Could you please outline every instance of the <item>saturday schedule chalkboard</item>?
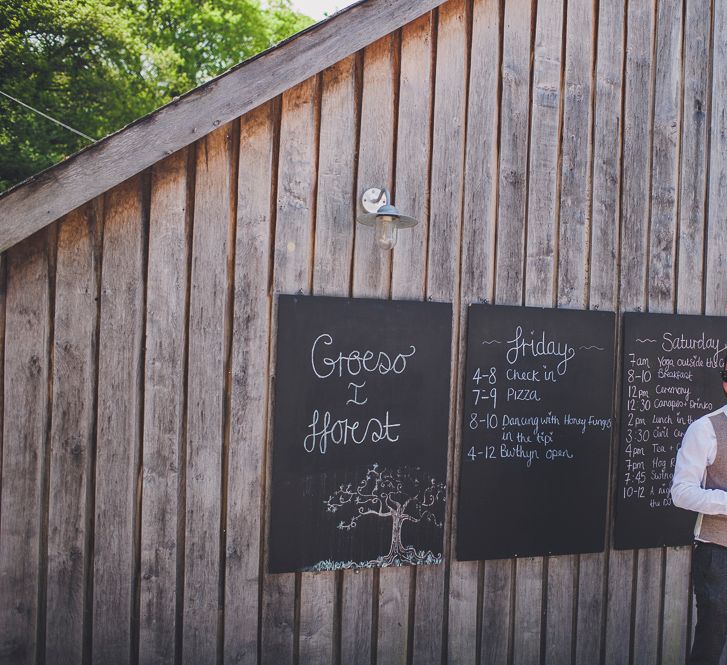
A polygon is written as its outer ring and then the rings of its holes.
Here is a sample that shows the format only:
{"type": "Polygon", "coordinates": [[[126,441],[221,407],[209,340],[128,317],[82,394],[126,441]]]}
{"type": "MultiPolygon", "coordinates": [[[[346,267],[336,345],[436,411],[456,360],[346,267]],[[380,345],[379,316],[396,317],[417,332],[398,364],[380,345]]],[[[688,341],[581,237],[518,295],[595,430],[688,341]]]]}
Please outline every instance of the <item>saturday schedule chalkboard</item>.
{"type": "Polygon", "coordinates": [[[609,452],[612,430],[612,397],[614,370],[614,313],[484,305],[472,305],[469,309],[464,412],[462,427],[457,529],[457,557],[461,560],[490,559],[601,551],[604,546],[609,452]]]}
{"type": "Polygon", "coordinates": [[[434,564],[442,561],[446,489],[452,311],[451,304],[280,295],[278,303],[270,530],[268,568],[270,573],[415,564],[434,564]]]}
{"type": "Polygon", "coordinates": [[[692,542],[696,513],[673,507],[670,492],[677,449],[688,426],[692,421],[722,406],[725,400],[719,375],[720,361],[727,349],[727,318],[721,317],[641,313],[625,313],[624,318],[621,423],[618,481],[616,497],[614,544],[617,549],[626,549],[686,545],[692,542]]]}

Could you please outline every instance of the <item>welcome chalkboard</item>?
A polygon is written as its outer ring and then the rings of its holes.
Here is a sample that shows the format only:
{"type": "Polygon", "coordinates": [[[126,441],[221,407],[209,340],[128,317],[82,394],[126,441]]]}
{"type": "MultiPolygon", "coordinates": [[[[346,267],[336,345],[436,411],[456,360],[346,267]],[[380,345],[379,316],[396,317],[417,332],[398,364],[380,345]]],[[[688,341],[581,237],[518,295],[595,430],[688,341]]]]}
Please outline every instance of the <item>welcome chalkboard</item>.
{"type": "Polygon", "coordinates": [[[614,313],[484,305],[473,305],[469,307],[468,336],[457,521],[457,555],[460,560],[488,559],[602,551],[604,544],[609,452],[612,430],[612,398],[614,367],[614,313]]]}
{"type": "Polygon", "coordinates": [[[436,563],[442,562],[446,488],[452,309],[450,304],[280,295],[278,303],[270,531],[268,568],[270,573],[436,563]]]}
{"type": "Polygon", "coordinates": [[[677,449],[688,426],[694,420],[722,406],[725,401],[719,371],[727,346],[727,317],[640,313],[625,313],[624,318],[623,365],[621,415],[621,434],[615,514],[614,546],[618,549],[626,549],[686,545],[692,543],[696,514],[672,506],[670,491],[677,449]]]}

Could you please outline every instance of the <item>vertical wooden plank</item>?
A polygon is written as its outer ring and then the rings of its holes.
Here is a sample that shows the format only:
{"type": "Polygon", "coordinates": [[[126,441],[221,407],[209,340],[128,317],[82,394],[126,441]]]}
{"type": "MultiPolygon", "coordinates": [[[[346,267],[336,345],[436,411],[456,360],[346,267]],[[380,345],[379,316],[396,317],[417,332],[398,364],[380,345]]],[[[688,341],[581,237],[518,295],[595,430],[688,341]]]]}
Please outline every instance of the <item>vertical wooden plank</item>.
{"type": "Polygon", "coordinates": [[[372,600],[373,573],[366,571],[357,570],[351,573],[344,572],[341,609],[341,663],[347,663],[367,665],[371,662],[372,600]]]}
{"type": "MultiPolygon", "coordinates": [[[[357,121],[356,95],[355,58],[351,57],[324,71],[322,85],[315,236],[315,253],[313,271],[313,293],[346,296],[349,292],[354,226],[354,196],[353,189],[357,121]]],[[[336,575],[329,573],[303,573],[301,581],[300,641],[300,662],[312,662],[328,663],[334,661],[334,620],[336,597],[336,575]]]]}
{"type": "Polygon", "coordinates": [[[653,116],[652,75],[652,59],[654,32],[654,4],[652,0],[634,0],[628,4],[626,56],[624,90],[625,101],[624,116],[624,144],[622,212],[625,223],[622,228],[621,279],[621,304],[625,311],[645,307],[648,242],[649,201],[647,196],[651,163],[651,120],[653,116]]]}
{"type": "Polygon", "coordinates": [[[357,120],[356,57],[351,56],[323,72],[317,183],[315,242],[315,252],[313,270],[313,292],[318,295],[348,296],[349,290],[355,221],[354,214],[356,204],[354,188],[357,120]]]}
{"type": "MultiPolygon", "coordinates": [[[[447,662],[468,664],[477,662],[478,633],[478,616],[479,566],[477,562],[453,562],[454,574],[450,574],[448,589],[448,619],[447,662]]],[[[495,635],[485,636],[494,647],[495,635]]],[[[489,598],[489,602],[500,602],[502,597],[489,598]]],[[[507,642],[507,633],[499,637],[507,642]]],[[[508,579],[509,577],[509,567],[504,567],[508,579]]],[[[498,639],[497,648],[503,647],[498,639]]],[[[455,539],[450,547],[456,547],[455,539]]],[[[509,586],[504,591],[509,593],[509,586]]],[[[451,549],[454,555],[457,550],[451,549]]],[[[431,662],[440,662],[435,659],[431,662]]]]}
{"type": "Polygon", "coordinates": [[[578,575],[576,617],[573,637],[575,644],[573,661],[575,665],[585,665],[589,663],[598,662],[603,641],[602,626],[602,619],[606,602],[604,584],[607,557],[606,553],[580,555],[578,563],[578,575]]]}
{"type": "Polygon", "coordinates": [[[50,303],[47,231],[34,235],[6,252],[7,274],[2,480],[0,541],[0,660],[10,665],[35,663],[38,650],[36,630],[39,617],[38,599],[40,578],[39,567],[42,515],[42,483],[46,444],[50,329],[49,312],[50,303]]]}
{"type": "MultiPolygon", "coordinates": [[[[460,308],[464,315],[469,304],[482,300],[492,301],[494,296],[495,234],[497,215],[499,96],[501,57],[500,51],[502,23],[501,4],[483,0],[474,0],[472,11],[472,30],[465,168],[461,289],[460,308]]],[[[484,581],[481,631],[479,639],[481,645],[480,664],[491,665],[506,662],[510,649],[511,561],[490,561],[484,563],[484,581]]],[[[455,561],[456,543],[456,524],[453,530],[450,566],[449,635],[460,642],[460,649],[469,649],[465,662],[473,662],[478,638],[477,621],[478,563],[455,561]]],[[[461,450],[455,445],[453,515],[457,514],[456,504],[461,450]]],[[[466,326],[462,325],[460,335],[459,367],[464,368],[466,326]]],[[[465,377],[458,375],[458,386],[462,385],[465,377]]]]}
{"type": "Polygon", "coordinates": [[[500,5],[489,0],[475,0],[473,6],[465,171],[465,191],[463,225],[462,278],[461,290],[463,306],[482,299],[493,300],[495,269],[495,234],[497,215],[499,100],[498,88],[501,82],[501,55],[500,47],[503,16],[500,5]]]}
{"type": "Polygon", "coordinates": [[[663,0],[659,3],[656,30],[656,71],[653,131],[649,260],[649,310],[657,312],[672,312],[676,293],[675,267],[677,222],[677,196],[679,165],[679,140],[681,100],[681,50],[682,4],[680,0],[663,0]]]}
{"type": "MultiPolygon", "coordinates": [[[[432,14],[427,14],[403,28],[401,36],[401,72],[400,76],[398,130],[396,146],[396,205],[403,211],[419,220],[419,225],[410,231],[401,233],[394,251],[392,271],[392,298],[422,299],[426,292],[426,251],[428,235],[429,197],[429,179],[432,91],[433,82],[432,59],[434,21],[432,14]]],[[[391,658],[386,662],[401,662],[403,656],[410,655],[412,662],[427,664],[441,662],[444,594],[444,565],[392,571],[381,577],[382,584],[396,585],[396,603],[391,603],[393,614],[398,615],[395,637],[406,642],[409,631],[413,641],[403,652],[393,639],[387,648],[399,652],[397,661],[391,658]],[[409,609],[404,603],[408,601],[413,607],[413,626],[408,627],[409,609]],[[414,583],[413,599],[409,593],[409,583],[414,583]]],[[[379,611],[379,651],[386,640],[382,624],[382,605],[379,611]]]]}
{"type": "Polygon", "coordinates": [[[410,232],[401,232],[393,252],[392,279],[392,298],[421,299],[425,296],[426,250],[428,235],[429,195],[429,168],[431,152],[431,115],[433,79],[432,58],[434,22],[433,14],[429,13],[402,28],[401,39],[401,53],[396,150],[396,194],[395,203],[400,210],[418,219],[420,223],[410,232]]]}
{"type": "Polygon", "coordinates": [[[502,92],[500,114],[500,157],[495,295],[496,304],[523,304],[525,219],[527,200],[527,168],[529,112],[530,52],[532,12],[532,0],[513,0],[505,4],[502,64],[502,92]]]}
{"type": "Polygon", "coordinates": [[[134,618],[134,553],[137,487],[140,449],[140,402],[144,291],[144,256],[145,250],[141,177],[137,176],[106,194],[100,310],[94,551],[92,661],[96,663],[124,663],[130,661],[132,645],[132,622],[134,618]]]}
{"type": "Polygon", "coordinates": [[[561,112],[561,77],[563,14],[563,0],[542,0],[538,3],[535,36],[530,127],[531,133],[528,170],[527,221],[525,288],[525,301],[527,305],[546,307],[552,307],[555,303],[555,288],[557,255],[559,163],[561,112]]]}
{"type": "Polygon", "coordinates": [[[587,291],[588,261],[590,233],[590,198],[592,142],[592,78],[594,58],[594,30],[595,26],[594,5],[590,3],[572,3],[568,5],[566,32],[566,47],[563,90],[563,115],[558,268],[558,303],[560,307],[584,309],[588,302],[587,291]]]}
{"type": "Polygon", "coordinates": [[[235,281],[232,359],[231,427],[229,457],[225,597],[224,661],[244,665],[256,665],[258,661],[258,640],[261,539],[265,440],[267,418],[270,305],[268,290],[271,269],[269,262],[272,222],[271,199],[273,179],[274,106],[268,103],[242,117],[240,121],[240,139],[235,264],[235,281]]]}
{"type": "Polygon", "coordinates": [[[180,556],[178,538],[178,498],[181,468],[183,464],[183,426],[187,291],[188,273],[187,151],[183,150],[156,165],[152,170],[147,287],[144,389],[143,471],[140,568],[141,572],[139,663],[174,663],[175,654],[177,567],[180,556]]]}
{"type": "MultiPolygon", "coordinates": [[[[659,3],[656,30],[656,75],[654,109],[649,267],[649,311],[674,312],[677,288],[676,262],[678,225],[677,218],[680,148],[682,64],[682,0],[665,0],[659,3]]],[[[689,604],[689,548],[666,548],[664,578],[669,581],[663,587],[663,614],[658,663],[676,665],[683,662],[686,649],[686,632],[689,604]]]]}
{"type": "MultiPolygon", "coordinates": [[[[392,34],[368,46],[364,51],[357,190],[357,200],[368,187],[387,187],[391,190],[393,182],[393,148],[396,123],[396,82],[398,71],[398,41],[392,34]]],[[[354,256],[353,295],[357,297],[385,297],[389,294],[391,265],[391,254],[380,250],[373,241],[373,233],[371,229],[358,226],[356,230],[354,256]]]]}
{"type": "MultiPolygon", "coordinates": [[[[495,290],[495,302],[499,304],[523,304],[525,219],[527,202],[527,180],[530,98],[531,29],[533,9],[531,0],[516,0],[505,4],[502,67],[502,93],[500,113],[500,158],[495,290]]],[[[539,661],[540,646],[542,577],[542,559],[529,559],[516,562],[511,633],[513,637],[512,656],[515,664],[539,661]]]]}
{"type": "Polygon", "coordinates": [[[84,592],[89,553],[86,548],[89,507],[86,502],[89,487],[94,437],[94,398],[95,392],[98,274],[98,244],[99,232],[94,205],[90,204],[71,213],[59,223],[57,246],[53,384],[53,420],[51,429],[46,646],[46,659],[50,662],[81,663],[83,654],[84,592]]]}
{"type": "MultiPolygon", "coordinates": [[[[590,306],[595,309],[618,309],[618,270],[621,178],[622,108],[622,71],[625,54],[625,5],[619,0],[606,0],[599,3],[597,46],[595,117],[593,127],[592,222],[590,268],[590,306]]],[[[630,633],[630,602],[632,571],[632,553],[608,552],[608,528],[605,555],[585,555],[581,557],[578,593],[578,611],[576,627],[576,665],[587,665],[600,661],[603,647],[607,664],[628,662],[629,645],[624,636],[630,633]],[[606,634],[601,630],[606,614],[606,634]]],[[[611,510],[606,512],[610,526],[611,510]]]]}
{"type": "MultiPolygon", "coordinates": [[[[280,138],[273,276],[273,289],[275,293],[309,292],[312,278],[312,237],[315,184],[318,80],[314,76],[283,94],[280,138]]],[[[295,574],[265,574],[263,581],[263,601],[261,659],[263,664],[276,665],[293,664],[295,648],[295,574]]],[[[276,318],[274,313],[271,331],[274,335],[276,318]]],[[[269,511],[269,499],[265,503],[269,511]]],[[[269,409],[269,424],[272,419],[269,409]]],[[[270,468],[266,475],[270,479],[270,468]]],[[[274,377],[274,364],[271,371],[274,377]]]]}
{"type": "Polygon", "coordinates": [[[509,559],[500,561],[489,561],[484,564],[483,599],[483,605],[481,635],[481,648],[480,663],[494,665],[505,662],[512,650],[511,624],[512,620],[511,609],[514,602],[513,587],[514,565],[509,559]]]}
{"type": "Polygon", "coordinates": [[[314,76],[286,92],[282,98],[280,138],[280,150],[278,156],[278,174],[273,284],[275,292],[292,293],[299,290],[309,292],[312,278],[312,230],[315,187],[316,149],[315,135],[317,116],[318,80],[314,76]]]}
{"type": "Polygon", "coordinates": [[[724,315],[727,310],[727,285],[721,276],[724,266],[727,262],[727,208],[724,204],[727,196],[727,3],[715,1],[713,5],[713,26],[712,47],[713,51],[710,129],[710,139],[707,228],[707,246],[705,288],[706,298],[705,313],[715,315],[724,315]]]}
{"type": "Polygon", "coordinates": [[[661,617],[663,561],[662,550],[658,549],[637,550],[635,603],[634,612],[634,637],[633,654],[634,662],[643,663],[658,663],[659,637],[659,626],[661,617]]]}
{"type": "MultiPolygon", "coordinates": [[[[562,152],[560,195],[557,298],[559,307],[585,309],[588,303],[587,284],[591,210],[589,192],[590,186],[592,106],[592,83],[594,52],[594,3],[569,3],[567,15],[563,91],[562,152]]],[[[602,566],[589,561],[586,554],[584,565],[580,567],[581,556],[564,556],[550,558],[548,565],[548,584],[546,646],[546,660],[551,662],[571,663],[575,657],[576,631],[579,601],[584,600],[586,614],[592,613],[592,604],[601,598],[602,566]],[[576,584],[582,579],[582,585],[595,587],[596,600],[580,598],[576,584]]],[[[601,622],[598,614],[591,623],[583,625],[585,640],[599,642],[601,622]]]]}
{"type": "MultiPolygon", "coordinates": [[[[526,262],[523,276],[525,285],[524,304],[531,306],[554,306],[555,258],[553,247],[557,227],[556,206],[558,147],[561,94],[560,90],[562,3],[556,0],[537,4],[533,81],[530,103],[521,99],[521,112],[529,111],[530,139],[525,149],[529,157],[528,172],[522,175],[527,211],[524,221],[526,237],[526,262]]],[[[517,559],[514,595],[514,626],[513,663],[537,663],[541,657],[541,636],[543,629],[543,592],[545,559],[538,557],[517,559]]]]}
{"type": "Polygon", "coordinates": [[[708,88],[710,67],[706,65],[710,57],[710,27],[711,20],[710,3],[688,0],[686,4],[684,47],[682,120],[679,207],[677,306],[679,312],[696,314],[702,311],[702,291],[704,275],[704,256],[706,192],[707,183],[706,179],[708,136],[709,129],[707,116],[709,96],[708,88]]]}
{"type": "MultiPolygon", "coordinates": [[[[679,230],[677,254],[677,311],[696,315],[703,311],[703,287],[705,259],[704,248],[705,243],[708,137],[709,78],[711,67],[705,65],[711,57],[711,3],[687,1],[684,22],[683,88],[679,204],[679,230]]],[[[692,630],[696,620],[696,608],[692,607],[693,599],[689,587],[688,624],[685,651],[689,650],[692,637],[692,630]]],[[[692,553],[687,553],[690,562],[692,553]]]]}
{"type": "Polygon", "coordinates": [[[614,665],[629,662],[631,629],[634,564],[635,555],[633,551],[627,550],[612,550],[609,556],[606,624],[605,645],[605,663],[614,665]]]}
{"type": "MultiPolygon", "coordinates": [[[[545,662],[569,663],[572,659],[573,644],[575,639],[574,628],[574,617],[576,597],[576,586],[578,558],[574,555],[549,557],[547,564],[547,609],[545,633],[545,662]]],[[[577,259],[575,248],[571,247],[567,256],[559,255],[559,267],[577,259]]],[[[577,303],[566,299],[558,305],[578,308],[577,303]]],[[[562,273],[559,273],[559,291],[562,284],[562,273]]],[[[581,243],[580,250],[585,252],[585,243],[581,243]]]]}
{"type": "MultiPolygon", "coordinates": [[[[706,234],[707,238],[704,282],[705,304],[705,313],[709,315],[725,315],[727,311],[727,289],[721,276],[724,266],[727,261],[727,211],[724,204],[727,196],[727,6],[722,2],[715,1],[712,5],[713,19],[711,76],[712,80],[709,121],[709,143],[707,229],[706,234]]],[[[727,648],[724,648],[719,665],[727,665],[727,648]]],[[[693,620],[696,625],[696,611],[693,620]]]]}
{"type": "Polygon", "coordinates": [[[534,663],[539,662],[542,624],[542,613],[543,573],[544,560],[540,558],[517,559],[514,598],[514,636],[513,647],[515,663],[534,663]]]}
{"type": "MultiPolygon", "coordinates": [[[[375,601],[377,605],[378,619],[376,638],[376,661],[378,665],[386,665],[407,662],[409,623],[410,584],[413,572],[409,566],[399,568],[384,568],[379,571],[378,597],[375,601]]],[[[378,71],[379,83],[374,82],[367,71],[364,75],[368,98],[366,116],[368,124],[362,124],[361,140],[372,140],[374,133],[383,129],[373,126],[370,115],[372,96],[383,94],[384,86],[395,86],[396,62],[392,59],[389,63],[390,71],[381,70],[383,62],[377,60],[380,64],[373,66],[378,71]]],[[[361,231],[362,235],[357,240],[366,244],[366,251],[380,254],[381,266],[388,264],[392,273],[397,273],[401,288],[406,286],[400,282],[408,276],[392,262],[392,256],[400,251],[402,247],[409,247],[411,252],[417,246],[412,244],[412,239],[416,234],[405,232],[400,234],[394,252],[385,252],[371,245],[369,231],[358,227],[357,232],[361,231]]],[[[398,208],[407,215],[415,215],[406,207],[408,202],[400,195],[399,188],[400,183],[398,178],[392,190],[394,200],[398,208]]],[[[416,82],[420,85],[425,85],[428,78],[429,59],[424,62],[419,61],[417,75],[422,78],[416,82]]],[[[413,100],[414,106],[409,112],[416,112],[417,107],[422,107],[428,102],[428,90],[425,90],[423,98],[413,100]]],[[[379,154],[384,159],[391,171],[387,177],[393,178],[393,159],[382,150],[379,154]]],[[[382,297],[386,295],[386,275],[380,275],[381,280],[377,296],[382,297]]],[[[391,134],[385,133],[385,139],[390,152],[393,150],[393,130],[391,134]]],[[[388,105],[385,107],[394,123],[396,109],[388,105]]],[[[419,154],[419,168],[428,161],[428,151],[426,155],[419,154]]],[[[359,179],[360,185],[357,192],[359,196],[367,185],[359,179]]],[[[401,98],[399,98],[399,108],[402,113],[406,114],[401,98]]],[[[405,114],[399,118],[399,124],[407,122],[405,114]]],[[[359,270],[357,279],[361,278],[364,272],[359,270]]],[[[391,50],[386,58],[394,58],[391,50]]],[[[396,44],[392,41],[389,48],[395,48],[396,44]]],[[[408,164],[403,168],[411,168],[413,164],[408,164]]],[[[346,651],[345,640],[341,647],[346,651]]],[[[400,124],[399,131],[406,129],[400,124]]],[[[372,66],[369,60],[365,67],[372,66]]],[[[374,278],[368,275],[363,280],[374,278]]],[[[401,88],[404,84],[402,72],[401,88]]],[[[369,172],[373,177],[373,168],[369,172]]],[[[358,252],[357,257],[363,256],[358,252]]],[[[422,143],[418,147],[421,151],[422,143]]]]}
{"type": "MultiPolygon", "coordinates": [[[[439,8],[438,15],[434,93],[429,233],[426,292],[428,299],[453,303],[452,358],[457,358],[460,344],[460,275],[466,122],[467,106],[469,30],[468,2],[453,0],[439,8]]],[[[469,651],[470,662],[474,662],[476,642],[476,626],[469,625],[474,641],[468,644],[460,630],[467,631],[467,625],[460,626],[457,622],[458,611],[462,609],[463,593],[456,583],[447,594],[444,577],[444,565],[437,570],[423,571],[423,581],[433,583],[430,593],[445,604],[445,595],[449,597],[456,620],[450,621],[437,611],[430,619],[442,624],[432,629],[429,662],[439,662],[436,650],[441,649],[443,623],[448,620],[447,658],[452,662],[466,662],[461,655],[469,651]]],[[[448,486],[453,488],[454,443],[459,422],[456,406],[458,371],[454,364],[450,378],[450,425],[448,486]]],[[[453,553],[451,540],[445,546],[445,566],[450,567],[453,553]]],[[[450,506],[445,524],[445,534],[451,533],[452,515],[450,506]]],[[[417,584],[417,603],[422,584],[417,584]]],[[[451,494],[447,500],[452,505],[451,494]]]]}
{"type": "MultiPolygon", "coordinates": [[[[370,187],[392,187],[394,158],[393,154],[394,134],[396,123],[396,85],[398,70],[398,40],[390,34],[364,49],[359,149],[358,174],[355,192],[357,204],[363,191],[370,187]]],[[[379,574],[369,570],[344,572],[341,623],[341,663],[370,664],[377,635],[373,618],[375,609],[372,605],[372,590],[379,574]]],[[[371,229],[358,226],[355,232],[352,287],[352,296],[386,298],[389,294],[391,270],[391,253],[382,251],[374,243],[371,229]]]]}
{"type": "MultiPolygon", "coordinates": [[[[459,288],[459,273],[462,203],[468,57],[467,10],[463,0],[452,0],[439,9],[433,126],[432,162],[427,285],[428,297],[436,301],[453,301],[455,306],[459,288]]],[[[452,337],[457,338],[458,328],[455,324],[452,337]]]]}
{"type": "Polygon", "coordinates": [[[226,125],[204,138],[196,145],[196,174],[191,269],[191,287],[189,307],[187,404],[185,561],[182,658],[185,663],[215,662],[217,655],[218,609],[219,598],[222,458],[224,441],[224,400],[226,344],[225,323],[227,317],[228,247],[232,216],[232,203],[230,199],[232,125],[226,125]]]}
{"type": "Polygon", "coordinates": [[[597,46],[595,117],[593,127],[593,168],[591,268],[590,273],[590,301],[593,308],[616,309],[618,297],[617,282],[617,260],[619,249],[619,237],[621,166],[620,159],[623,128],[622,109],[622,72],[625,53],[625,4],[619,0],[601,0],[599,7],[597,46]]]}
{"type": "MultiPolygon", "coordinates": [[[[618,0],[609,0],[598,3],[597,57],[595,67],[595,93],[592,143],[591,230],[590,262],[588,267],[590,308],[617,310],[616,278],[619,233],[620,157],[622,124],[621,117],[621,94],[624,27],[624,4],[618,0]]],[[[579,561],[575,634],[575,665],[587,665],[600,661],[604,639],[602,628],[607,600],[607,573],[610,528],[606,530],[606,553],[581,555],[579,561]]],[[[627,621],[629,614],[621,608],[620,616],[627,621]]],[[[573,42],[578,43],[579,35],[574,31],[573,42]]],[[[607,510],[607,525],[610,524],[610,510],[607,510]]],[[[627,574],[630,581],[630,569],[627,574]]]]}
{"type": "MultiPolygon", "coordinates": [[[[624,115],[622,217],[620,300],[623,312],[646,307],[649,202],[647,196],[651,163],[651,121],[653,114],[652,56],[654,45],[654,3],[649,0],[636,0],[628,4],[626,38],[626,55],[624,89],[624,115]]],[[[609,568],[609,606],[606,637],[607,663],[618,663],[629,657],[626,643],[633,644],[631,657],[637,662],[649,663],[655,658],[658,648],[658,625],[660,610],[661,550],[643,550],[637,553],[620,552],[611,556],[609,568]],[[631,607],[632,585],[627,582],[631,571],[635,572],[633,634],[631,632],[632,622],[626,615],[625,608],[631,607]]]]}
{"type": "MultiPolygon", "coordinates": [[[[648,133],[643,135],[637,150],[651,150],[651,163],[644,162],[651,175],[651,199],[646,221],[648,232],[648,270],[647,297],[649,311],[673,311],[673,274],[676,221],[676,176],[678,165],[679,75],[681,12],[681,2],[660,2],[658,16],[653,16],[653,7],[637,13],[639,24],[636,30],[643,35],[645,46],[648,28],[652,33],[652,56],[647,58],[651,68],[651,76],[655,78],[653,99],[651,101],[652,133],[650,146],[648,133]]],[[[660,627],[663,604],[662,589],[665,553],[657,548],[637,552],[633,659],[636,663],[660,663],[660,627]]],[[[641,217],[641,203],[634,202],[633,212],[641,217]]]]}
{"type": "Polygon", "coordinates": [[[688,615],[691,603],[690,575],[691,553],[691,547],[668,548],[666,552],[664,599],[661,656],[660,663],[677,665],[683,663],[688,644],[687,633],[688,615]]]}

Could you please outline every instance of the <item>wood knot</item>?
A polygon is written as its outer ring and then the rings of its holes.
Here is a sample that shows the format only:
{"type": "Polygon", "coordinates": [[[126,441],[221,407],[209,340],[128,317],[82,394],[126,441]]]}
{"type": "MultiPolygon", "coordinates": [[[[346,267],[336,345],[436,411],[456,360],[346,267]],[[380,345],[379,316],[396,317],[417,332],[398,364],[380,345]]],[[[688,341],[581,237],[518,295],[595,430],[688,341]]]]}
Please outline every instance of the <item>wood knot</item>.
{"type": "Polygon", "coordinates": [[[41,372],[41,366],[40,357],[37,355],[32,355],[28,362],[28,366],[29,374],[34,377],[39,376],[41,372]]]}

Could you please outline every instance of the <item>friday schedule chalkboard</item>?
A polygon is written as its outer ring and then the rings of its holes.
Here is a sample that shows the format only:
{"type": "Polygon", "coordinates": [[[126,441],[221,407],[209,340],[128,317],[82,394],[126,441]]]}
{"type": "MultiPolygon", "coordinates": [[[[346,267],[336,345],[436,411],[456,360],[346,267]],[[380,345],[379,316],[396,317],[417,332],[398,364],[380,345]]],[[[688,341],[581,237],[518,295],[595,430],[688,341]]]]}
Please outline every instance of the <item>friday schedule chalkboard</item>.
{"type": "Polygon", "coordinates": [[[614,375],[614,313],[483,305],[469,307],[464,412],[462,427],[457,528],[457,558],[461,560],[490,559],[601,551],[604,547],[609,451],[612,432],[612,395],[614,375]]]}
{"type": "Polygon", "coordinates": [[[270,573],[436,563],[442,562],[446,490],[452,311],[451,304],[280,295],[278,302],[270,530],[268,568],[270,573]]]}
{"type": "Polygon", "coordinates": [[[614,546],[618,549],[687,545],[692,542],[696,513],[673,507],[670,492],[677,449],[688,426],[692,421],[722,406],[725,400],[719,375],[720,361],[727,349],[727,318],[721,317],[641,313],[626,313],[624,317],[620,452],[615,512],[614,546]]]}

